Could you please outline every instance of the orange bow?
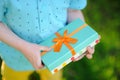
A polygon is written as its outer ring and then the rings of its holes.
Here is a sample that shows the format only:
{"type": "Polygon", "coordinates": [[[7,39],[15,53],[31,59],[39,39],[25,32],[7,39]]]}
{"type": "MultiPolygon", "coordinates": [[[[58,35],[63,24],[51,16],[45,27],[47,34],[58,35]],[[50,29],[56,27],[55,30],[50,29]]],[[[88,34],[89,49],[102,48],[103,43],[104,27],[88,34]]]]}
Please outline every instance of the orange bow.
{"type": "Polygon", "coordinates": [[[59,52],[62,46],[62,44],[65,44],[71,52],[73,56],[74,55],[76,54],[74,49],[71,45],[70,47],[70,43],[74,44],[79,40],[72,38],[68,35],[67,34],[68,31],[66,30],[65,29],[64,34],[62,37],[58,32],[56,32],[56,36],[59,38],[55,38],[54,37],[53,42],[57,42],[56,43],[54,46],[54,52],[59,52]]]}
{"type": "MultiPolygon", "coordinates": [[[[54,37],[53,42],[55,42],[57,43],[53,45],[50,47],[55,49],[54,50],[55,52],[59,52],[61,48],[63,43],[68,47],[72,54],[73,55],[75,55],[76,54],[74,48],[73,50],[72,45],[71,47],[69,43],[72,43],[73,44],[77,42],[77,39],[71,38],[71,36],[72,36],[78,32],[82,29],[87,26],[87,24],[83,24],[83,25],[79,27],[72,32],[68,35],[67,34],[67,30],[65,31],[63,36],[62,36],[57,32],[56,31],[56,36],[59,38],[55,38],[54,37]]],[[[41,53],[42,56],[47,53],[45,52],[47,51],[45,51],[41,53]]]]}

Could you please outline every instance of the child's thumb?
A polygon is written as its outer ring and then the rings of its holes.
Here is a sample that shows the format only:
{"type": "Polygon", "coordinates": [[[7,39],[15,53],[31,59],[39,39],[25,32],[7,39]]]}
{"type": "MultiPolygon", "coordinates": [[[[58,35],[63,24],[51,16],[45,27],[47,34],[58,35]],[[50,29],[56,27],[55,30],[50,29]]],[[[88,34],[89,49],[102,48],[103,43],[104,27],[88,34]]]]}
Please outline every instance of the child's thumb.
{"type": "Polygon", "coordinates": [[[50,47],[42,46],[40,48],[41,51],[50,51],[52,49],[50,47]]]}

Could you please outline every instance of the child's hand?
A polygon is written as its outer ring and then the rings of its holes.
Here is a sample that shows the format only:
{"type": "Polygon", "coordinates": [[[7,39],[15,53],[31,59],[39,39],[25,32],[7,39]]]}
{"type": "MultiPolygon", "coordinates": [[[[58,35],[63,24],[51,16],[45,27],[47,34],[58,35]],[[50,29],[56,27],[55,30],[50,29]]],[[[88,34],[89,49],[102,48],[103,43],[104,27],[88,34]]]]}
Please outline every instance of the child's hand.
{"type": "Polygon", "coordinates": [[[77,61],[81,59],[85,56],[89,59],[91,59],[93,55],[95,50],[94,47],[89,47],[91,46],[87,47],[87,51],[73,60],[73,61],[77,61]]]}
{"type": "Polygon", "coordinates": [[[41,49],[43,51],[49,51],[52,49],[45,46],[40,46],[36,44],[31,43],[27,43],[27,45],[23,45],[23,49],[22,47],[21,51],[24,55],[30,62],[36,70],[41,69],[39,68],[43,68],[43,66],[41,62],[41,53],[40,55],[41,51],[40,53],[41,49]]]}
{"type": "MultiPolygon", "coordinates": [[[[87,51],[73,60],[73,61],[77,61],[81,59],[85,56],[89,59],[92,59],[92,57],[95,51],[95,48],[93,47],[88,46],[87,49],[87,51]]],[[[101,37],[99,34],[99,39],[100,41],[101,37]]]]}
{"type": "Polygon", "coordinates": [[[7,27],[7,26],[0,22],[0,41],[1,41],[7,44],[23,53],[25,57],[29,60],[35,69],[39,69],[43,67],[42,62],[41,64],[41,59],[40,52],[41,50],[45,51],[49,51],[51,49],[49,48],[44,46],[40,46],[36,44],[30,43],[26,41],[23,39],[22,39],[13,32],[12,31],[12,30],[7,27]]]}

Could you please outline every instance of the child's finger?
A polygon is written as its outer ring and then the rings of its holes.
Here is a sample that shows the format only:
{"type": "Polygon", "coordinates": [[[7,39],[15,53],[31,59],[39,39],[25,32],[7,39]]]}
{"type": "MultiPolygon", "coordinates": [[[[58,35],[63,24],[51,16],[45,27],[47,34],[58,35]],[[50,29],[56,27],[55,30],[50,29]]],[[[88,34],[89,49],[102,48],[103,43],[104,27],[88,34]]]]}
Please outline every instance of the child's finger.
{"type": "Polygon", "coordinates": [[[40,46],[40,50],[43,51],[50,51],[51,49],[51,48],[44,46],[40,46]]]}
{"type": "Polygon", "coordinates": [[[87,47],[87,48],[88,53],[86,54],[93,54],[95,50],[94,47],[89,47],[91,46],[87,47]]]}
{"type": "Polygon", "coordinates": [[[39,69],[44,67],[40,59],[37,63],[37,68],[39,69]]]}
{"type": "Polygon", "coordinates": [[[41,59],[39,57],[36,62],[35,60],[33,63],[34,68],[37,70],[38,70],[44,67],[42,64],[41,59]]]}
{"type": "Polygon", "coordinates": [[[92,59],[92,54],[86,54],[86,56],[88,59],[92,59]]]}
{"type": "Polygon", "coordinates": [[[86,54],[84,52],[83,54],[74,59],[73,62],[77,61],[83,58],[86,54]]]}
{"type": "Polygon", "coordinates": [[[99,39],[101,39],[101,36],[99,34],[99,39]]]}

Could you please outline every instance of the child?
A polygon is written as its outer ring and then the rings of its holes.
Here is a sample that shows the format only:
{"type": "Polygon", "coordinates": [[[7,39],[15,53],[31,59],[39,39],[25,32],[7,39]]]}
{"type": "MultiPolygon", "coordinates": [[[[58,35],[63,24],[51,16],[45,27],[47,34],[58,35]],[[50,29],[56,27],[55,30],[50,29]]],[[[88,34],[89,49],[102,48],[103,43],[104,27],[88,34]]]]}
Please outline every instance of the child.
{"type": "MultiPolygon", "coordinates": [[[[37,45],[39,44],[48,37],[55,33],[57,31],[62,28],[67,24],[65,23],[69,23],[72,21],[77,18],[81,18],[84,21],[82,13],[81,14],[80,9],[83,9],[86,5],[86,0],[39,0],[0,0],[0,42],[0,51],[1,57],[3,61],[2,66],[2,79],[5,80],[28,80],[28,76],[33,72],[30,70],[37,70],[41,77],[41,80],[61,80],[61,71],[55,74],[56,75],[51,75],[46,69],[42,70],[39,69],[43,68],[43,66],[41,62],[40,51],[41,50],[46,51],[50,51],[51,49],[43,45],[37,45]]],[[[89,58],[92,58],[92,54],[94,53],[94,48],[88,47],[88,52],[86,56],[89,58]]],[[[73,61],[76,61],[82,58],[81,56],[77,58],[73,61]]]]}

